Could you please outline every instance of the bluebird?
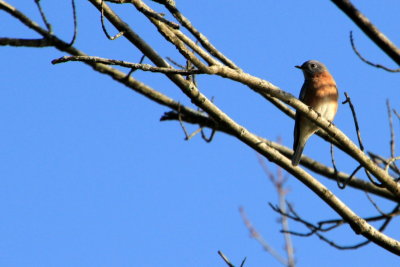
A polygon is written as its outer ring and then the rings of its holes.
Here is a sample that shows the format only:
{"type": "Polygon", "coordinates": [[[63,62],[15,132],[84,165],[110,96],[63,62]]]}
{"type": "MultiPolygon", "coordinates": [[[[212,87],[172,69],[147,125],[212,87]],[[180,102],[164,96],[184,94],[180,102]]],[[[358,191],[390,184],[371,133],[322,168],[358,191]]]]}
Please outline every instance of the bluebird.
{"type": "MultiPolygon", "coordinates": [[[[315,60],[310,60],[305,62],[300,66],[294,66],[297,68],[301,69],[304,75],[305,80],[300,93],[299,99],[305,104],[312,108],[328,121],[333,121],[337,111],[338,105],[338,92],[334,78],[331,75],[324,64],[315,60]]],[[[307,141],[319,128],[319,127],[308,119],[297,110],[295,117],[294,138],[293,148],[294,152],[292,159],[292,166],[298,166],[304,148],[307,141]]]]}

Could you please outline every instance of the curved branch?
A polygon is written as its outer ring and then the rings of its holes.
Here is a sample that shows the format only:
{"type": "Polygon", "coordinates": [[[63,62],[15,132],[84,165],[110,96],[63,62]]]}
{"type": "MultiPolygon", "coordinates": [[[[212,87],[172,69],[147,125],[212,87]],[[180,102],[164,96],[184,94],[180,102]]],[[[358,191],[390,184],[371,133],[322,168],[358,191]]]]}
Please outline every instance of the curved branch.
{"type": "Polygon", "coordinates": [[[334,4],[346,14],[364,33],[394,61],[400,66],[400,49],[393,43],[364,15],[348,0],[331,0],[334,4]]]}
{"type": "Polygon", "coordinates": [[[396,69],[392,69],[388,68],[387,67],[380,64],[373,63],[362,56],[360,52],[358,50],[355,45],[352,31],[350,31],[350,42],[353,50],[360,59],[365,63],[371,66],[378,68],[380,68],[389,72],[400,72],[400,68],[396,69]]]}

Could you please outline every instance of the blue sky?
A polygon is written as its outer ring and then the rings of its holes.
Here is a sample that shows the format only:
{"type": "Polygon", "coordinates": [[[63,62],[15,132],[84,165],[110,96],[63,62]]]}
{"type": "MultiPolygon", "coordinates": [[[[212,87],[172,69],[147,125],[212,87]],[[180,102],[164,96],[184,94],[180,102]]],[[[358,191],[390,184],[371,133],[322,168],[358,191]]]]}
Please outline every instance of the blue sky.
{"type": "MultiPolygon", "coordinates": [[[[80,63],[69,63],[52,66],[50,60],[66,55],[52,48],[41,49],[0,47],[1,63],[0,118],[1,123],[0,140],[0,266],[226,266],[216,251],[221,250],[237,265],[247,256],[247,266],[282,266],[249,237],[237,208],[243,206],[252,222],[269,244],[282,253],[283,241],[276,215],[267,204],[277,202],[277,195],[258,163],[255,152],[231,137],[217,132],[212,143],[206,144],[199,136],[184,142],[184,136],[178,122],[160,122],[159,118],[168,110],[150,101],[80,63]]],[[[177,6],[217,47],[245,71],[268,81],[297,96],[304,78],[294,66],[314,58],[325,63],[335,78],[343,101],[343,92],[348,92],[356,108],[366,149],[389,157],[389,131],[385,102],[389,97],[393,108],[400,110],[397,99],[400,76],[372,68],[361,62],[352,51],[349,41],[349,31],[353,30],[358,50],[370,60],[392,67],[396,67],[350,20],[329,1],[213,1],[205,0],[196,6],[193,1],[177,1],[177,6]]],[[[293,121],[277,111],[273,106],[245,87],[217,77],[198,77],[199,88],[229,115],[254,133],[273,140],[281,137],[283,143],[291,148],[293,121]]],[[[398,258],[373,244],[354,251],[339,251],[313,237],[305,238],[293,237],[297,266],[394,266],[398,258]]],[[[77,1],[79,30],[76,47],[91,55],[137,62],[142,55],[123,38],[110,42],[102,33],[98,11],[88,1],[77,1]]],[[[293,177],[288,177],[289,199],[300,214],[313,222],[338,217],[310,191],[293,177]]],[[[400,44],[397,25],[400,3],[393,1],[352,1],[394,42],[400,44]]],[[[154,29],[132,6],[112,6],[147,41],[162,55],[184,63],[173,47],[163,42],[154,29]]],[[[72,13],[69,1],[41,1],[56,34],[68,41],[72,38],[72,13]]],[[[340,191],[334,182],[318,178],[355,211],[364,216],[375,214],[365,195],[350,188],[340,191]]],[[[187,105],[191,105],[189,100],[162,75],[137,72],[133,76],[187,105]]],[[[26,29],[4,12],[0,12],[1,37],[38,38],[35,34],[26,29]]],[[[329,145],[316,137],[311,137],[304,153],[329,165],[329,145]]],[[[334,123],[356,142],[354,127],[348,106],[341,105],[334,123]]],[[[346,227],[327,235],[340,244],[351,244],[363,240],[346,227]]],[[[33,1],[26,3],[14,0],[9,2],[41,24],[40,18],[33,1]]],[[[348,173],[358,165],[337,150],[337,165],[348,173]]],[[[396,219],[386,231],[391,236],[399,240],[396,219]]],[[[393,205],[375,196],[378,204],[388,211],[393,205]]],[[[304,231],[301,225],[290,222],[291,230],[304,231]]],[[[165,12],[159,5],[146,1],[158,11],[165,12]]],[[[399,121],[395,120],[396,137],[399,131],[399,121]]],[[[106,24],[111,33],[117,33],[111,25],[106,24]]],[[[267,164],[273,172],[276,166],[267,164]]],[[[188,125],[193,132],[197,127],[188,125]]]]}

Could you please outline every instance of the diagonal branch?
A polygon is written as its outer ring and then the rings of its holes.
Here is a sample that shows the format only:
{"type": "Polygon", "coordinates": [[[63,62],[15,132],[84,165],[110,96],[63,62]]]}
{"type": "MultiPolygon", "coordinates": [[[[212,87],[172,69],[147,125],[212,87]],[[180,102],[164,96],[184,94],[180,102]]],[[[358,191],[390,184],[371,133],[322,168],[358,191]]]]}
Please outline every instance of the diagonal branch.
{"type": "MultiPolygon", "coordinates": [[[[386,189],[378,187],[370,183],[354,177],[350,180],[347,179],[351,176],[343,172],[338,172],[336,175],[333,168],[328,167],[323,164],[304,155],[303,156],[303,165],[310,170],[327,178],[335,181],[337,180],[342,183],[348,183],[349,186],[366,191],[393,201],[397,201],[396,197],[386,189]]],[[[192,114],[193,116],[182,115],[180,119],[188,123],[197,124],[201,126],[210,128],[233,136],[234,134],[226,127],[217,123],[209,117],[204,116],[200,114],[192,114]]],[[[287,147],[272,141],[258,137],[262,141],[275,149],[287,157],[291,156],[293,151],[287,147]]],[[[179,113],[172,111],[164,113],[160,120],[162,121],[179,120],[179,113]]]]}
{"type": "MultiPolygon", "coordinates": [[[[195,66],[209,74],[217,75],[224,78],[239,82],[253,89],[258,93],[265,93],[277,98],[295,108],[299,111],[303,113],[316,124],[329,133],[337,142],[341,143],[344,147],[339,147],[359,162],[379,180],[395,195],[400,198],[400,185],[395,182],[393,178],[378,166],[362,151],[342,132],[338,129],[330,122],[322,117],[299,100],[292,95],[282,90],[278,87],[265,80],[255,77],[240,70],[236,70],[220,65],[213,65],[205,68],[204,64],[197,59],[173,33],[168,26],[150,17],[148,18],[157,28],[160,33],[180,51],[182,55],[192,62],[195,66]]],[[[132,0],[134,5],[145,5],[139,0],[132,0]]],[[[197,100],[202,103],[204,100],[202,97],[197,100]]],[[[191,100],[198,104],[196,100],[191,100]]],[[[182,90],[185,94],[186,90],[182,90]]],[[[210,115],[207,110],[204,110],[210,115]]],[[[193,91],[191,88],[189,91],[193,91]]]]}
{"type": "Polygon", "coordinates": [[[373,23],[352,4],[349,0],[331,0],[334,4],[346,14],[364,33],[394,61],[400,66],[400,49],[385,36],[373,23]]]}
{"type": "Polygon", "coordinates": [[[211,42],[193,26],[189,20],[178,10],[176,6],[175,1],[171,0],[163,0],[158,2],[163,4],[180,23],[193,35],[210,54],[217,58],[223,63],[227,66],[234,69],[239,69],[239,67],[235,65],[235,63],[229,59],[213,46],[211,42]]]}

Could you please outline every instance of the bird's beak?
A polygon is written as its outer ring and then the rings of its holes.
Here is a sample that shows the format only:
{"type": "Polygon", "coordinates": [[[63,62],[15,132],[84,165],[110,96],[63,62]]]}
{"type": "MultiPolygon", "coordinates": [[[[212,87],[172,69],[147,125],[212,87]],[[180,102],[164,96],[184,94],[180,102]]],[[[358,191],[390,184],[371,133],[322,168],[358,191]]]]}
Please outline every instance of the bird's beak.
{"type": "Polygon", "coordinates": [[[299,69],[302,69],[302,67],[298,65],[294,66],[299,69]]]}

